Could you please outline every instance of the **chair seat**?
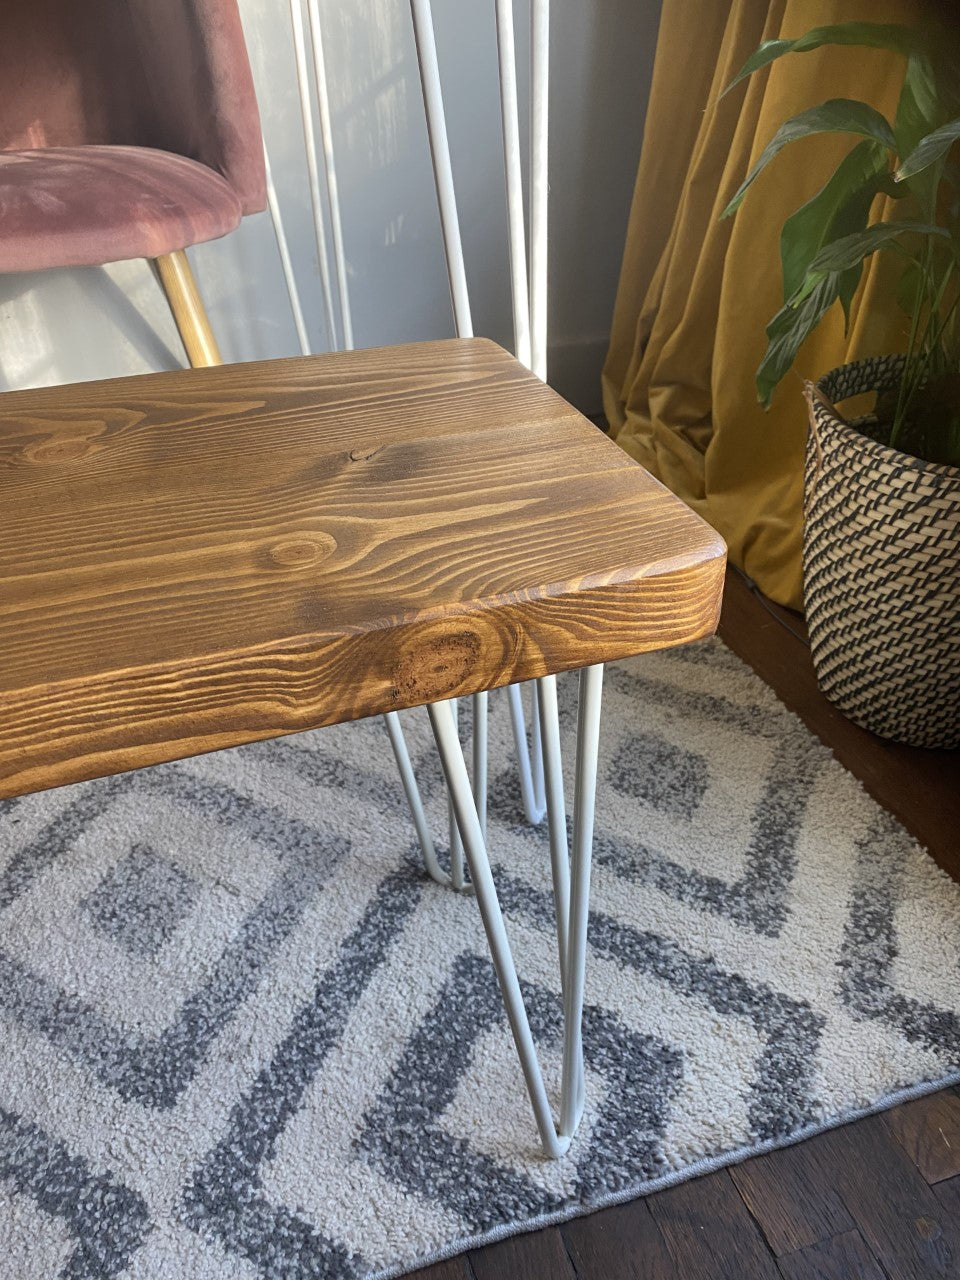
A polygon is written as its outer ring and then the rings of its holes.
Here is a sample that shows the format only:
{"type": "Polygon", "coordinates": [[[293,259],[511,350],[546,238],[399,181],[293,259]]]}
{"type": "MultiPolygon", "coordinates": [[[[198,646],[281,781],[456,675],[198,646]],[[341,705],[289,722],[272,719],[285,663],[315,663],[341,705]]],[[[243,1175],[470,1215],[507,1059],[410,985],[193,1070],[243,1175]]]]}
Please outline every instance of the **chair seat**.
{"type": "Polygon", "coordinates": [[[451,697],[686,642],[715,629],[725,548],[712,529],[552,391],[493,343],[473,339],[202,369],[20,392],[0,400],[0,797],[451,697]]]}
{"type": "Polygon", "coordinates": [[[225,179],[206,166],[179,155],[143,147],[94,145],[77,147],[0,152],[0,272],[17,272],[59,267],[88,266],[137,257],[151,258],[222,236],[236,227],[242,215],[239,199],[225,179]]]}

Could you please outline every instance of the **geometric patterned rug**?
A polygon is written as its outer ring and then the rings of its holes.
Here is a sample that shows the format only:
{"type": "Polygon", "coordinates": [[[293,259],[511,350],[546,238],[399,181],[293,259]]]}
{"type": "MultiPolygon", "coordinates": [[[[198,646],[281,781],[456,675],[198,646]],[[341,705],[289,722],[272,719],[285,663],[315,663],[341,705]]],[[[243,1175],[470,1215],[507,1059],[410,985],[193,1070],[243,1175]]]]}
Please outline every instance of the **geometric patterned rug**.
{"type": "MultiPolygon", "coordinates": [[[[383,728],[375,719],[5,802],[0,813],[0,1273],[20,1280],[388,1277],[499,1236],[583,1213],[778,1145],[959,1077],[960,1057],[960,890],[719,640],[609,667],[605,684],[585,1018],[587,1112],[570,1152],[558,1162],[543,1160],[473,900],[440,888],[425,876],[383,728]]],[[[559,1080],[559,992],[546,833],[522,822],[504,696],[491,697],[491,858],[547,1080],[559,1080]]],[[[446,824],[441,782],[424,711],[403,716],[436,835],[446,824]]],[[[560,693],[564,737],[574,733],[576,680],[563,678],[560,693]]]]}

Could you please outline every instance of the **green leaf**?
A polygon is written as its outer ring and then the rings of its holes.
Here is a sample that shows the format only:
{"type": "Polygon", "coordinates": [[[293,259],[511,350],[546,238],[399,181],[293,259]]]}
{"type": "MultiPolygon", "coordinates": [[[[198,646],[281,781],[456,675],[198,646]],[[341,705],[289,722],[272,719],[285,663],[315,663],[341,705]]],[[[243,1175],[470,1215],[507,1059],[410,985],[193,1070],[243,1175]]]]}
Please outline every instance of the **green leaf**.
{"type": "Polygon", "coordinates": [[[770,64],[785,54],[793,51],[796,44],[796,39],[771,39],[761,43],[751,56],[747,60],[737,75],[724,90],[722,96],[728,93],[737,85],[756,71],[770,64]]]}
{"type": "Polygon", "coordinates": [[[907,316],[912,316],[915,309],[919,307],[924,297],[923,278],[919,262],[912,260],[906,263],[898,282],[896,294],[898,303],[907,316]]]}
{"type": "Polygon", "coordinates": [[[897,181],[903,181],[919,173],[947,153],[955,142],[960,138],[960,119],[955,119],[926,135],[901,164],[895,175],[897,181]]]}
{"type": "Polygon", "coordinates": [[[900,236],[907,233],[914,233],[949,238],[949,233],[943,228],[932,224],[904,221],[888,223],[882,222],[874,224],[865,230],[841,238],[825,246],[811,261],[803,288],[805,293],[827,275],[856,266],[869,254],[881,248],[893,248],[908,252],[897,242],[900,236]]]}
{"type": "Polygon", "coordinates": [[[924,137],[943,122],[942,108],[938,97],[933,68],[929,59],[923,54],[913,54],[908,60],[894,124],[894,133],[897,141],[898,153],[901,157],[907,156],[924,137]]]}
{"type": "MultiPolygon", "coordinates": [[[[908,157],[922,139],[944,122],[943,104],[938,97],[934,71],[929,59],[923,55],[914,55],[909,58],[895,118],[894,128],[899,158],[908,157]]],[[[936,216],[937,191],[939,186],[942,166],[930,166],[906,184],[918,202],[923,216],[932,219],[936,216]]]]}
{"type": "Polygon", "coordinates": [[[895,179],[893,172],[887,172],[878,179],[878,191],[892,199],[899,200],[906,198],[910,193],[906,184],[898,184],[895,179]]]}
{"type": "Polygon", "coordinates": [[[798,307],[789,302],[776,314],[767,327],[768,347],[757,371],[756,380],[759,400],[768,408],[774,390],[793,363],[800,346],[839,295],[841,282],[839,273],[833,273],[818,283],[798,307]]]}
{"type": "Polygon", "coordinates": [[[846,45],[888,49],[908,56],[923,49],[923,39],[918,30],[903,25],[859,22],[851,22],[814,28],[797,39],[774,39],[763,42],[746,62],[724,93],[728,92],[751,74],[790,52],[806,52],[829,44],[846,45]]]}
{"type": "MultiPolygon", "coordinates": [[[[850,200],[835,220],[830,233],[832,238],[842,238],[846,235],[864,231],[867,226],[868,218],[876,192],[868,184],[850,200]]],[[[863,272],[863,261],[841,272],[838,287],[838,296],[844,313],[845,333],[849,330],[851,304],[863,272]]]]}
{"type": "Polygon", "coordinates": [[[930,55],[935,67],[937,90],[943,109],[943,119],[951,119],[960,114],[960,45],[956,38],[956,22],[954,17],[948,16],[945,22],[938,22],[929,33],[930,55]]]}
{"type": "Polygon", "coordinates": [[[945,239],[937,237],[930,240],[927,257],[923,265],[918,257],[911,257],[905,262],[896,287],[896,296],[899,306],[909,316],[934,306],[938,287],[944,286],[957,266],[956,254],[959,246],[949,238],[945,239]]]}
{"type": "Polygon", "coordinates": [[[859,285],[863,272],[863,266],[862,262],[857,266],[841,273],[838,285],[838,296],[844,315],[844,335],[848,335],[850,320],[850,310],[853,298],[859,285]]]}
{"type": "Polygon", "coordinates": [[[825,132],[855,133],[874,139],[893,151],[896,146],[893,133],[886,119],[872,107],[861,101],[846,99],[832,99],[790,118],[782,125],[764,149],[754,166],[720,217],[728,217],[738,208],[748,188],[770,161],[787,145],[804,137],[825,132]]]}
{"type": "Polygon", "coordinates": [[[886,148],[871,139],[857,145],[844,159],[824,187],[784,222],[781,238],[781,255],[785,301],[802,286],[811,261],[824,245],[864,227],[873,200],[880,188],[880,178],[889,173],[886,148]]]}

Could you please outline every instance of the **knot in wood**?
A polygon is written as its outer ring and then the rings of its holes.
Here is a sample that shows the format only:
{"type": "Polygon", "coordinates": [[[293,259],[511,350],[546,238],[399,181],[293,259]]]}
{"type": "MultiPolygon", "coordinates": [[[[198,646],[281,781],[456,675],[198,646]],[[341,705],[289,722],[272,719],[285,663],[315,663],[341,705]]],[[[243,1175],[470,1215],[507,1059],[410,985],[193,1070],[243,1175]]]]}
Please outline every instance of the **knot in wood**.
{"type": "Polygon", "coordinates": [[[914,1226],[917,1233],[921,1238],[927,1241],[933,1241],[939,1238],[942,1234],[942,1228],[937,1221],[921,1216],[914,1219],[914,1226]]]}
{"type": "Polygon", "coordinates": [[[59,437],[33,446],[25,450],[25,456],[30,462],[45,465],[69,462],[87,455],[95,446],[90,440],[80,437],[59,437]]]}
{"type": "Polygon", "coordinates": [[[327,558],[337,547],[336,539],[324,533],[311,534],[287,538],[271,546],[268,553],[271,562],[279,568],[297,569],[312,566],[327,558]]]}
{"type": "Polygon", "coordinates": [[[482,649],[482,639],[476,632],[462,629],[437,635],[423,637],[402,650],[396,665],[394,677],[397,698],[408,706],[439,700],[451,696],[466,683],[480,662],[482,649]]]}
{"type": "Polygon", "coordinates": [[[349,459],[354,462],[368,461],[377,455],[382,450],[382,445],[378,444],[376,445],[369,445],[355,448],[349,451],[349,459]]]}

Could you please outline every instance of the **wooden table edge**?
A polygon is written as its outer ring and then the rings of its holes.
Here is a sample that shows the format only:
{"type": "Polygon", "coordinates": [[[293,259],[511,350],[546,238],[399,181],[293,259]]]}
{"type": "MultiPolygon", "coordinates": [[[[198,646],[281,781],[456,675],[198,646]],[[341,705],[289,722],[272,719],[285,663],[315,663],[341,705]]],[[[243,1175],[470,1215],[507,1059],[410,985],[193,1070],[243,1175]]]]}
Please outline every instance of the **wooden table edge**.
{"type": "Polygon", "coordinates": [[[0,800],[264,740],[491,689],[519,681],[690,643],[715,632],[719,616],[727,550],[717,535],[693,552],[625,581],[524,602],[524,615],[544,614],[541,630],[513,626],[518,642],[492,682],[470,679],[469,650],[458,638],[480,629],[497,635],[510,604],[472,609],[446,609],[435,618],[421,618],[387,631],[368,630],[359,636],[336,636],[317,646],[317,636],[266,645],[259,652],[210,655],[211,673],[178,662],[112,673],[99,681],[82,679],[20,691],[18,698],[28,714],[37,714],[57,696],[82,709],[77,688],[85,690],[91,717],[103,712],[108,727],[96,733],[86,724],[75,734],[60,724],[51,747],[18,756],[4,747],[3,721],[0,716],[0,800]],[[354,661],[378,663],[378,649],[384,652],[382,688],[394,696],[358,703],[355,714],[325,716],[321,699],[308,693],[336,647],[350,647],[354,661]],[[280,696],[237,698],[226,714],[220,701],[205,706],[200,694],[212,679],[228,679],[226,690],[242,687],[245,667],[253,660],[275,672],[286,670],[280,696]],[[565,657],[558,660],[544,641],[561,610],[570,614],[569,632],[559,629],[567,641],[576,627],[602,626],[612,606],[636,614],[634,627],[619,631],[601,629],[580,641],[574,638],[565,657]],[[109,702],[145,685],[156,702],[156,709],[120,728],[109,726],[109,702]],[[435,683],[397,678],[408,653],[413,664],[432,648],[444,669],[435,683]],[[661,616],[650,626],[660,593],[676,615],[677,579],[688,578],[689,614],[680,611],[671,630],[664,630],[661,616]],[[78,755],[78,740],[88,744],[78,755]]]}

